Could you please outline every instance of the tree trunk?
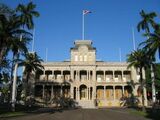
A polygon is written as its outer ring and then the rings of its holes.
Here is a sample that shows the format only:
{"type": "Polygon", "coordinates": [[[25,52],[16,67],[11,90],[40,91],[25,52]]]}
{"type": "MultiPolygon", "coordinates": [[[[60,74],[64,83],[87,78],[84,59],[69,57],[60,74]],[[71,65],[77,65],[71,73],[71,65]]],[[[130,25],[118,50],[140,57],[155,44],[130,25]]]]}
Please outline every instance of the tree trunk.
{"type": "Polygon", "coordinates": [[[140,82],[141,86],[140,84],[141,88],[142,100],[142,111],[145,112],[146,111],[144,103],[145,99],[144,96],[144,92],[143,88],[144,90],[143,77],[142,68],[140,68],[140,82]]]}
{"type": "Polygon", "coordinates": [[[27,82],[29,78],[29,73],[26,73],[24,78],[23,81],[24,94],[24,101],[26,105],[26,103],[28,94],[27,93],[27,82]]]}
{"type": "Polygon", "coordinates": [[[14,71],[14,75],[12,87],[12,107],[11,105],[12,111],[15,111],[16,97],[16,89],[17,75],[18,63],[16,63],[15,66],[14,71]]]}
{"type": "Polygon", "coordinates": [[[155,76],[153,66],[153,64],[151,64],[151,73],[152,87],[152,98],[153,106],[156,101],[156,94],[155,81],[155,76]]]}

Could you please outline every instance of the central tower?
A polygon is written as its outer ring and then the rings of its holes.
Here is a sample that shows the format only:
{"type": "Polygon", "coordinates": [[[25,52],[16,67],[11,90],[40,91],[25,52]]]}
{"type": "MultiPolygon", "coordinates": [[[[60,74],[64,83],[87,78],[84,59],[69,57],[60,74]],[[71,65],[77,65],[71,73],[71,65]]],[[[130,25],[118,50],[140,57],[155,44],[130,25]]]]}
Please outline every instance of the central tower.
{"type": "Polygon", "coordinates": [[[72,50],[70,50],[71,56],[71,61],[72,63],[77,62],[95,62],[96,60],[96,47],[95,49],[92,45],[92,41],[90,40],[76,40],[74,43],[74,47],[70,49],[72,50]]]}

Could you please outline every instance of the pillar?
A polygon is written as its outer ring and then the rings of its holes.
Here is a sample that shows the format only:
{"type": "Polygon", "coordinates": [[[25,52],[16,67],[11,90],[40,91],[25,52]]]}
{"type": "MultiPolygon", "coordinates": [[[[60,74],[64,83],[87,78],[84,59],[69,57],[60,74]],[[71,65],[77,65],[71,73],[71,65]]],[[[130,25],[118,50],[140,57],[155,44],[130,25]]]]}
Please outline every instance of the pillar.
{"type": "Polygon", "coordinates": [[[104,87],[104,94],[103,92],[104,96],[104,99],[106,99],[106,97],[105,86],[104,87]]]}
{"type": "Polygon", "coordinates": [[[61,69],[61,81],[63,81],[63,71],[61,69]]]}
{"type": "Polygon", "coordinates": [[[92,100],[96,99],[96,86],[93,86],[92,89],[92,100]]]}
{"type": "Polygon", "coordinates": [[[77,80],[80,81],[80,72],[81,71],[77,70],[77,80]]]}
{"type": "Polygon", "coordinates": [[[122,80],[120,81],[123,81],[124,74],[122,70],[121,73],[122,71],[122,80]]]}
{"type": "Polygon", "coordinates": [[[74,88],[71,84],[70,89],[70,98],[73,98],[74,90],[74,88]]]}
{"type": "Polygon", "coordinates": [[[70,72],[71,76],[71,80],[74,81],[75,80],[74,77],[74,70],[71,69],[70,72]]]}
{"type": "Polygon", "coordinates": [[[89,74],[88,73],[89,71],[87,69],[87,82],[89,79],[89,74]]]}
{"type": "Polygon", "coordinates": [[[63,94],[63,89],[62,91],[63,86],[61,85],[60,95],[62,96],[63,94]]]}
{"type": "Polygon", "coordinates": [[[53,88],[53,84],[51,87],[51,99],[53,99],[53,92],[54,94],[53,88]]]}
{"type": "Polygon", "coordinates": [[[88,98],[90,101],[91,95],[90,89],[91,91],[90,86],[88,89],[89,93],[88,97],[89,96],[88,98]]]}
{"type": "Polygon", "coordinates": [[[45,90],[44,92],[45,85],[43,85],[43,91],[42,96],[43,100],[44,98],[45,90]]]}
{"type": "Polygon", "coordinates": [[[87,101],[89,97],[89,91],[87,86],[86,92],[87,94],[86,98],[87,96],[87,101]]]}
{"type": "Polygon", "coordinates": [[[122,96],[124,96],[124,86],[122,86],[122,96]]]}
{"type": "Polygon", "coordinates": [[[115,86],[113,86],[113,97],[115,101],[115,86]]]}
{"type": "Polygon", "coordinates": [[[113,81],[115,81],[115,71],[113,71],[113,81]]]}
{"type": "Polygon", "coordinates": [[[79,89],[80,88],[76,87],[76,100],[79,100],[79,89]]]}
{"type": "Polygon", "coordinates": [[[105,78],[105,70],[102,72],[104,72],[104,76],[103,81],[107,80],[105,78]]]}
{"type": "Polygon", "coordinates": [[[55,80],[54,70],[52,70],[52,71],[53,78],[51,79],[55,80]]]}

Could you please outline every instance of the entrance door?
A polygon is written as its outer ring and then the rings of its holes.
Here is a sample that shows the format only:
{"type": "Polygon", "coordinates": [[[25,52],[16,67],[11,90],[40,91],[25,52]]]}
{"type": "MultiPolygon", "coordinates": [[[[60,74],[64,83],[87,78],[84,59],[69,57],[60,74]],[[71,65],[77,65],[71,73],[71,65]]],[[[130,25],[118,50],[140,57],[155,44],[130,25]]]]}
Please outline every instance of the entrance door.
{"type": "Polygon", "coordinates": [[[80,88],[80,100],[86,100],[87,98],[87,86],[85,85],[81,85],[80,88]]]}

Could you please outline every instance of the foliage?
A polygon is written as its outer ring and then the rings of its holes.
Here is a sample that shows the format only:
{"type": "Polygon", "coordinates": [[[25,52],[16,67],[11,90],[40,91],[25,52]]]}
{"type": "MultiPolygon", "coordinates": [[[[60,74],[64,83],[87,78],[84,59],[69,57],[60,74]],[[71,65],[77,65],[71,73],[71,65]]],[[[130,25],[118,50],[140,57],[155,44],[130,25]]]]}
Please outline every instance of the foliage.
{"type": "MultiPolygon", "coordinates": [[[[154,66],[155,79],[156,87],[156,91],[160,91],[160,73],[159,75],[160,71],[160,64],[156,63],[154,66]]],[[[151,92],[152,91],[151,84],[151,72],[150,68],[147,68],[146,71],[146,78],[147,90],[151,92]]]]}
{"type": "MultiPolygon", "coordinates": [[[[3,87],[0,86],[1,92],[5,95],[7,95],[7,93],[11,94],[11,88],[13,76],[13,70],[16,63],[21,64],[20,66],[28,60],[28,55],[32,56],[28,52],[28,45],[29,43],[32,39],[32,34],[30,33],[34,26],[33,18],[39,16],[39,12],[35,11],[36,6],[32,1],[25,5],[24,4],[20,4],[15,8],[11,8],[4,4],[0,4],[0,74],[0,78],[1,84],[3,87]],[[12,53],[12,57],[11,59],[10,53],[12,53]]],[[[26,69],[25,73],[29,75],[33,69],[33,71],[40,67],[41,60],[37,54],[33,54],[35,55],[31,57],[32,61],[32,62],[24,64],[22,65],[27,68],[26,69]],[[33,68],[26,67],[30,64],[33,64],[29,66],[32,67],[33,68]],[[37,56],[37,59],[33,59],[36,58],[37,56]]],[[[21,94],[23,86],[22,85],[22,81],[20,77],[18,75],[17,80],[17,100],[21,99],[21,94]]],[[[10,99],[10,96],[7,98],[10,99]]]]}

